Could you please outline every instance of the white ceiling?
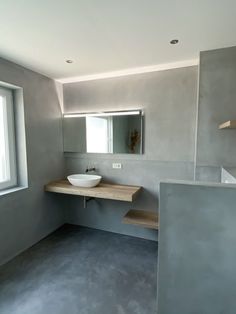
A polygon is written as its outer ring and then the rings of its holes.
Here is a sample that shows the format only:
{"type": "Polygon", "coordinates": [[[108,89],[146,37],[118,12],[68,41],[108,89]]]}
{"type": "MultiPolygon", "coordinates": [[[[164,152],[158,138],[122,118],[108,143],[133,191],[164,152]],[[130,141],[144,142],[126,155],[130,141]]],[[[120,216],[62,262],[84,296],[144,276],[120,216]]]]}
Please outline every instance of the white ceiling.
{"type": "Polygon", "coordinates": [[[236,0],[230,0],[94,0],[0,0],[0,56],[10,60],[55,79],[99,73],[180,61],[198,58],[199,51],[236,45],[236,0]],[[174,38],[178,38],[180,42],[176,45],[170,45],[169,41],[174,38]],[[65,59],[71,59],[75,62],[71,64],[65,63],[65,59]]]}

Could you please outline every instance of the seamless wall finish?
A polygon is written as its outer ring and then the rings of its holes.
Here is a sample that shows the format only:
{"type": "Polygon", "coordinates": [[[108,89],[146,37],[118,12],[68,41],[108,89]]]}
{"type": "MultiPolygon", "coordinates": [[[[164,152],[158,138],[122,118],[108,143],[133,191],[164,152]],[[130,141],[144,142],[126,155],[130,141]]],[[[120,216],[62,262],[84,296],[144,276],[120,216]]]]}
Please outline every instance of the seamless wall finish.
{"type": "Polygon", "coordinates": [[[217,185],[213,186],[208,185],[191,183],[187,184],[179,182],[180,183],[161,183],[160,226],[160,233],[158,255],[158,313],[163,314],[177,313],[186,314],[195,314],[199,313],[210,314],[219,314],[223,313],[234,314],[236,304],[234,291],[236,283],[236,270],[235,265],[236,253],[235,249],[236,233],[235,225],[236,217],[235,205],[236,199],[236,188],[217,185]]]}
{"type": "Polygon", "coordinates": [[[3,263],[35,243],[58,227],[64,222],[62,208],[59,202],[60,196],[46,194],[43,190],[43,186],[48,181],[62,177],[64,173],[64,168],[62,148],[61,112],[55,86],[53,80],[2,59],[0,59],[0,81],[6,82],[23,88],[26,131],[26,138],[28,169],[28,180],[29,188],[1,196],[0,197],[0,264],[3,263]]]}
{"type": "Polygon", "coordinates": [[[134,204],[101,200],[91,201],[86,209],[83,208],[81,199],[74,197],[68,197],[66,212],[67,222],[132,235],[153,239],[157,239],[156,232],[143,229],[139,227],[122,224],[122,216],[131,208],[157,211],[158,207],[158,186],[160,181],[164,179],[193,179],[194,167],[195,134],[197,99],[197,66],[115,78],[84,82],[64,84],[64,107],[65,113],[72,112],[84,112],[111,111],[135,109],[144,109],[144,154],[132,156],[126,155],[72,154],[66,154],[66,173],[71,174],[85,171],[87,165],[94,165],[99,173],[109,182],[134,185],[140,185],[144,187],[140,196],[134,204]],[[112,169],[112,162],[122,162],[122,170],[112,169]]]}
{"type": "Polygon", "coordinates": [[[198,134],[197,139],[197,164],[196,179],[202,181],[220,181],[220,176],[221,166],[236,167],[236,147],[235,143],[236,135],[236,130],[219,130],[218,127],[221,123],[232,119],[236,119],[236,90],[235,86],[236,76],[236,47],[200,52],[200,69],[199,92],[198,134]]]}

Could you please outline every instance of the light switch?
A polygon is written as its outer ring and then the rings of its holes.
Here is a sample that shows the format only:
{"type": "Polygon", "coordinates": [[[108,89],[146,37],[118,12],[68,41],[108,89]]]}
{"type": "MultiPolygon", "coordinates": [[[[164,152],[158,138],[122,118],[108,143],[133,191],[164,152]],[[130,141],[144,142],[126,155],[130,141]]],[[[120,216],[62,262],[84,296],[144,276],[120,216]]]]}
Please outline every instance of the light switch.
{"type": "Polygon", "coordinates": [[[122,169],[122,164],[120,163],[112,163],[112,168],[115,169],[122,169]]]}

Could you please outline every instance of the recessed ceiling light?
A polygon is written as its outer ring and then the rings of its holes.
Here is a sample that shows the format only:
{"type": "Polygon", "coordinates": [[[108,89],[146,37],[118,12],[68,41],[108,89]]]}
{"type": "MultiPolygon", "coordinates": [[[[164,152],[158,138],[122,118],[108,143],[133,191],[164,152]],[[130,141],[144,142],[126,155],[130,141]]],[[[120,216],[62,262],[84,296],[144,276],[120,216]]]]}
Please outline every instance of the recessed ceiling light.
{"type": "Polygon", "coordinates": [[[73,63],[73,60],[66,60],[66,63],[70,63],[69,64],[73,63]]]}
{"type": "Polygon", "coordinates": [[[174,44],[172,45],[177,44],[179,43],[179,40],[178,39],[174,39],[170,41],[170,44],[174,44]]]}

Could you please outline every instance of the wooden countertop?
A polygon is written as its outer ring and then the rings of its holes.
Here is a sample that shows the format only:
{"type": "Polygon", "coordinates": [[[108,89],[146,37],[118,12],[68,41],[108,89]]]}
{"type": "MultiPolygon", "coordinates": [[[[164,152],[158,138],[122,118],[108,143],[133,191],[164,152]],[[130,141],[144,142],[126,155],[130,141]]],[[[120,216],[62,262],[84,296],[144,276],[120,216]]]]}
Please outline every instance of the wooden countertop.
{"type": "Polygon", "coordinates": [[[59,181],[51,182],[45,186],[45,191],[50,192],[75,195],[90,197],[107,199],[123,201],[132,202],[136,197],[138,193],[142,188],[138,186],[120,185],[104,183],[100,183],[98,186],[91,188],[87,188],[77,187],[70,184],[68,180],[61,180],[59,181]]]}

